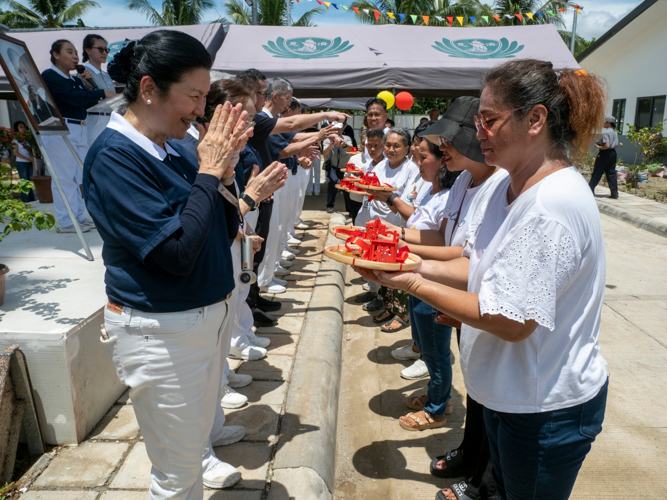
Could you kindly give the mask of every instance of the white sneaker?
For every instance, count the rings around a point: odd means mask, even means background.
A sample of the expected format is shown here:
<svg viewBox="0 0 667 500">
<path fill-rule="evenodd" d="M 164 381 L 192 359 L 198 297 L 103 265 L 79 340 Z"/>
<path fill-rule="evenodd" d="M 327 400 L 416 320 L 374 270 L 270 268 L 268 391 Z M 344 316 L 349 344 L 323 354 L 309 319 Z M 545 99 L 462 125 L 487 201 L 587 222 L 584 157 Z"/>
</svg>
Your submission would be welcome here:
<svg viewBox="0 0 667 500">
<path fill-rule="evenodd" d="M 290 238 L 294 238 L 300 240 L 304 239 L 303 238 L 303 234 L 295 233 L 290 233 L 289 236 Z"/>
<path fill-rule="evenodd" d="M 278 265 L 274 273 L 275 276 L 286 276 L 290 274 L 290 271 Z"/>
<path fill-rule="evenodd" d="M 271 284 L 276 284 L 284 287 L 287 283 L 287 281 L 276 277 L 274 277 L 271 282 Z"/>
<path fill-rule="evenodd" d="M 88 228 L 88 230 L 95 229 L 96 227 L 93 221 L 89 219 L 86 218 L 78 224 L 82 225 L 81 226 L 83 230 L 84 227 Z"/>
<path fill-rule="evenodd" d="M 279 263 L 279 264 L 281 267 L 286 269 L 292 266 L 293 266 L 294 263 L 292 261 L 288 260 L 281 259 Z"/>
<path fill-rule="evenodd" d="M 429 373 L 425 363 L 422 359 L 418 359 L 410 366 L 401 371 L 401 377 L 405 379 L 412 380 L 416 380 L 424 378 L 429 376 Z"/>
<path fill-rule="evenodd" d="M 292 237 L 288 239 L 287 242 L 288 245 L 299 245 L 301 242 L 301 240 L 294 238 L 292 238 Z"/>
<path fill-rule="evenodd" d="M 368 283 L 364 283 L 362 286 L 362 289 L 365 291 L 370 291 L 370 287 Z"/>
<path fill-rule="evenodd" d="M 270 346 L 271 342 L 270 338 L 257 336 L 253 333 L 252 335 L 248 335 L 248 338 L 251 344 L 258 347 L 266 349 L 266 348 Z"/>
<path fill-rule="evenodd" d="M 203 474 L 203 483 L 205 487 L 216 489 L 221 489 L 230 487 L 237 483 L 241 478 L 241 472 L 231 465 L 221 461 L 220 461 Z"/>
<path fill-rule="evenodd" d="M 220 404 L 222 408 L 233 409 L 240 408 L 249 402 L 247 397 L 237 392 L 227 384 L 222 390 L 223 394 Z"/>
<path fill-rule="evenodd" d="M 420 353 L 413 350 L 413 344 L 409 345 L 399 349 L 392 350 L 390 354 L 391 354 L 392 358 L 399 360 L 420 359 L 421 355 Z"/>
<path fill-rule="evenodd" d="M 252 383 L 253 379 L 251 375 L 244 374 L 240 374 L 233 371 L 230 371 L 228 378 L 228 386 L 232 388 L 240 388 L 245 387 Z"/>
<path fill-rule="evenodd" d="M 302 221 L 298 223 L 293 226 L 297 229 L 305 230 L 310 229 L 311 225 Z"/>
<path fill-rule="evenodd" d="M 66 226 L 56 227 L 57 232 L 62 233 L 76 233 L 76 230 L 73 224 L 68 226 Z M 91 230 L 91 228 L 80 223 L 80 228 L 82 232 L 87 232 Z"/>
<path fill-rule="evenodd" d="M 227 426 L 225 425 L 222 429 L 222 436 L 212 443 L 213 447 L 225 446 L 233 444 L 240 441 L 245 437 L 246 433 L 246 429 L 244 426 L 236 425 L 231 425 Z"/>
<path fill-rule="evenodd" d="M 295 257 L 295 255 L 290 252 L 286 250 L 281 253 L 281 259 L 289 261 L 293 260 Z"/>
<path fill-rule="evenodd" d="M 300 254 L 300 250 L 289 246 L 286 249 L 286 250 L 294 255 L 296 255 Z"/>
<path fill-rule="evenodd" d="M 266 349 L 253 345 L 249 345 L 243 348 L 239 347 L 230 347 L 230 351 L 229 356 L 233 359 L 240 359 L 249 361 L 262 359 L 262 358 L 266 357 L 267 353 Z"/>
<path fill-rule="evenodd" d="M 275 294 L 279 294 L 283 293 L 287 290 L 284 286 L 276 284 L 271 283 L 270 285 L 266 286 L 260 287 L 260 290 L 264 293 Z"/>
</svg>

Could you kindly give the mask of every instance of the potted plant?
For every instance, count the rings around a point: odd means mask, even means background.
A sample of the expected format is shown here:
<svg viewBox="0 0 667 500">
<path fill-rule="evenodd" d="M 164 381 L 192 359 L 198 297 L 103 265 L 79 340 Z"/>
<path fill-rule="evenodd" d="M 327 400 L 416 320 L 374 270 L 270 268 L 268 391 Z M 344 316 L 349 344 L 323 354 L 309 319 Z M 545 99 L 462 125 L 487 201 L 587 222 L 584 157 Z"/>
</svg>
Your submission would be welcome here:
<svg viewBox="0 0 667 500">
<path fill-rule="evenodd" d="M 52 214 L 34 209 L 29 205 L 14 197 L 14 193 L 28 193 L 34 186 L 32 182 L 22 179 L 15 183 L 12 179 L 12 167 L 7 163 L 0 163 L 0 221 L 4 226 L 0 232 L 0 241 L 12 232 L 28 230 L 34 227 L 39 230 L 51 230 L 55 224 L 55 219 Z M 10 270 L 6 265 L 0 263 L 0 306 L 4 303 L 6 273 Z"/>
<path fill-rule="evenodd" d="M 30 178 L 34 183 L 38 198 L 40 203 L 53 203 L 53 198 L 51 186 L 51 176 L 45 175 L 43 159 L 41 151 L 34 136 L 31 129 L 27 129 L 24 134 L 24 143 L 31 153 L 34 160 L 34 176 Z"/>
</svg>

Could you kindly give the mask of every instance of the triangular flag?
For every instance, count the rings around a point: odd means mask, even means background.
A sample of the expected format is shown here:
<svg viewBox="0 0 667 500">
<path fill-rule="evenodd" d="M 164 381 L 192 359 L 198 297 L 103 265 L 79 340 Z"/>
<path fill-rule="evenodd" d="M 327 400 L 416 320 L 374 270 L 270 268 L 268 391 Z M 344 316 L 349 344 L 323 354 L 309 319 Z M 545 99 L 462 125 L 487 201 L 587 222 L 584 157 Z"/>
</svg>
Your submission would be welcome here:
<svg viewBox="0 0 667 500">
<path fill-rule="evenodd" d="M 523 22 L 522 18 L 522 14 L 520 13 L 515 14 L 516 18 L 517 17 L 521 22 Z"/>
<path fill-rule="evenodd" d="M 422 18 L 424 21 L 425 25 L 428 25 L 429 21 L 429 16 L 422 16 Z"/>
<path fill-rule="evenodd" d="M 524 14 L 527 15 L 532 21 L 533 19 L 533 13 L 528 12 Z"/>
<path fill-rule="evenodd" d="M 336 5 L 338 4 L 332 3 L 331 4 L 335 9 L 339 10 L 338 6 Z"/>
<path fill-rule="evenodd" d="M 568 10 L 566 9 L 558 8 L 557 10 L 560 12 L 565 12 Z"/>
<path fill-rule="evenodd" d="M 323 5 L 323 1 L 321 0 L 317 0 L 317 2 L 319 5 Z"/>
<path fill-rule="evenodd" d="M 538 11 L 537 14 L 538 15 L 541 17 L 544 17 L 542 12 L 540 11 Z"/>
<path fill-rule="evenodd" d="M 370 14 L 369 9 L 363 9 L 363 10 L 366 14 L 370 16 Z"/>
<path fill-rule="evenodd" d="M 410 15 L 410 16 L 412 20 L 413 24 L 416 24 L 417 16 L 418 15 Z"/>
<path fill-rule="evenodd" d="M 493 17 L 499 24 L 501 21 L 501 20 L 499 16 L 500 15 L 494 15 Z"/>
<path fill-rule="evenodd" d="M 387 16 L 391 19 L 395 19 L 395 17 L 393 13 L 391 12 L 387 12 Z"/>
<path fill-rule="evenodd" d="M 447 19 L 450 26 L 451 27 L 453 22 L 453 18 L 452 16 L 448 16 Z"/>
<path fill-rule="evenodd" d="M 482 17 L 488 25 L 489 20 L 488 16 L 482 16 Z"/>
<path fill-rule="evenodd" d="M 398 15 L 400 19 L 401 23 L 404 23 L 405 18 L 405 14 L 401 14 L 399 13 Z"/>
<path fill-rule="evenodd" d="M 434 16 L 438 21 L 442 22 L 445 20 L 442 17 L 438 16 Z"/>
<path fill-rule="evenodd" d="M 374 14 L 376 22 L 380 21 L 379 20 L 380 15 L 380 11 L 376 10 L 374 10 Z"/>
<path fill-rule="evenodd" d="M 325 5 L 327 10 L 328 11 L 331 4 L 330 2 L 324 2 Z"/>
<path fill-rule="evenodd" d="M 506 18 L 511 20 L 513 17 L 513 16 L 506 14 L 505 15 Z"/>
<path fill-rule="evenodd" d="M 476 17 L 470 16 L 469 18 L 472 22 L 474 26 L 476 19 Z"/>
<path fill-rule="evenodd" d="M 344 5 L 341 5 L 341 8 L 345 11 L 349 10 L 348 9 L 348 7 Z"/>
<path fill-rule="evenodd" d="M 577 8 L 575 8 L 575 9 L 577 13 L 577 14 L 581 15 L 582 14 L 580 10 Z"/>
<path fill-rule="evenodd" d="M 548 10 L 547 12 L 552 16 L 554 16 L 554 14 L 553 10 Z"/>
<path fill-rule="evenodd" d="M 356 14 L 360 14 L 359 9 L 358 7 L 352 7 L 352 8 Z"/>
<path fill-rule="evenodd" d="M 463 23 L 464 17 L 458 16 L 457 19 L 459 22 L 462 27 L 463 25 Z"/>
</svg>

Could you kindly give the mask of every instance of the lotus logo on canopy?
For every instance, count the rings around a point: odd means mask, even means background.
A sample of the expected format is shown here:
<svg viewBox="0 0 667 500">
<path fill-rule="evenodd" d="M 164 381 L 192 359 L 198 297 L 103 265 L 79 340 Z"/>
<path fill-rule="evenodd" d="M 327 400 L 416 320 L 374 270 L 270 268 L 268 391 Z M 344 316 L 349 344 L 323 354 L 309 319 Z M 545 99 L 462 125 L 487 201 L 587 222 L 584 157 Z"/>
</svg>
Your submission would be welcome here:
<svg viewBox="0 0 667 500">
<path fill-rule="evenodd" d="M 338 57 L 338 55 L 351 49 L 355 45 L 350 45 L 349 41 L 342 42 L 340 37 L 335 38 L 334 40 L 314 37 L 286 39 L 282 37 L 278 37 L 275 43 L 269 40 L 266 45 L 262 46 L 265 50 L 273 54 L 273 57 L 282 58 L 309 59 Z"/>
<path fill-rule="evenodd" d="M 515 54 L 523 50 L 524 45 L 520 45 L 515 41 L 510 43 L 506 38 L 502 38 L 500 41 L 487 39 L 468 39 L 452 41 L 443 37 L 442 42 L 436 41 L 432 47 L 439 51 L 449 55 L 450 57 L 482 59 L 503 58 L 513 58 Z"/>
</svg>

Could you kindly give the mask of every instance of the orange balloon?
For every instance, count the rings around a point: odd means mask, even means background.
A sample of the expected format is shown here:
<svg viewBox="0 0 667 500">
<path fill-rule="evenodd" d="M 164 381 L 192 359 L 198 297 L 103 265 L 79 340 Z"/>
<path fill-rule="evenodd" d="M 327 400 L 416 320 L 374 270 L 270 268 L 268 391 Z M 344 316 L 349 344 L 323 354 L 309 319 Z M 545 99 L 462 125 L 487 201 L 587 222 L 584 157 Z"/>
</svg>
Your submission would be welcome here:
<svg viewBox="0 0 667 500">
<path fill-rule="evenodd" d="M 414 98 L 410 93 L 406 92 L 401 92 L 396 95 L 395 100 L 395 104 L 397 108 L 404 111 L 409 109 L 413 106 L 414 102 Z"/>
</svg>

